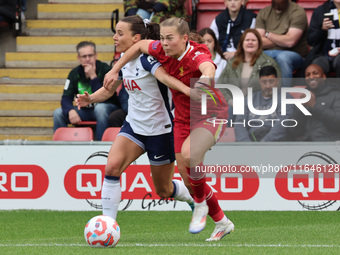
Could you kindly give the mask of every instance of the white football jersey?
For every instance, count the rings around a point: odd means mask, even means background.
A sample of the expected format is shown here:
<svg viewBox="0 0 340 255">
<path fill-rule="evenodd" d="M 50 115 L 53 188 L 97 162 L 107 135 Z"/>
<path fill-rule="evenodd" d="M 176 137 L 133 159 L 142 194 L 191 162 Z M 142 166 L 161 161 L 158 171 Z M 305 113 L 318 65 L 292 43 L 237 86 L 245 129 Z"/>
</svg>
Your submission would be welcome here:
<svg viewBox="0 0 340 255">
<path fill-rule="evenodd" d="M 126 64 L 121 70 L 123 83 L 129 95 L 128 104 L 128 114 L 125 121 L 129 122 L 134 132 L 137 134 L 148 136 L 153 135 L 159 135 L 171 132 L 172 130 L 172 119 L 173 117 L 171 113 L 172 99 L 170 90 L 163 84 L 158 81 L 153 75 L 157 68 L 162 65 L 153 57 L 142 53 L 138 58 Z"/>
</svg>

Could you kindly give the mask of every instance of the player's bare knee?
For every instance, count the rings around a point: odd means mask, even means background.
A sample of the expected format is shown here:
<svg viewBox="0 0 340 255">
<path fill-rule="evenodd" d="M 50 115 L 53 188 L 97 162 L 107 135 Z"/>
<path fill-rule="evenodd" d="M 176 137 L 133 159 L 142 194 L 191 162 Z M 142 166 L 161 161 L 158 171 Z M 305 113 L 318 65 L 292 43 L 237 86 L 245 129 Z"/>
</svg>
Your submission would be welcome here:
<svg viewBox="0 0 340 255">
<path fill-rule="evenodd" d="M 193 156 L 195 155 L 186 154 L 182 154 L 184 163 L 186 167 L 194 167 L 198 165 L 201 161 L 200 158 Z"/>
<path fill-rule="evenodd" d="M 114 162 L 108 163 L 110 162 L 108 162 L 105 168 L 105 175 L 112 176 L 118 176 L 116 177 L 120 176 L 123 171 L 121 168 L 120 164 L 118 164 Z"/>
<path fill-rule="evenodd" d="M 188 153 L 182 152 L 182 155 L 183 161 L 186 167 L 190 167 L 190 153 Z"/>
</svg>

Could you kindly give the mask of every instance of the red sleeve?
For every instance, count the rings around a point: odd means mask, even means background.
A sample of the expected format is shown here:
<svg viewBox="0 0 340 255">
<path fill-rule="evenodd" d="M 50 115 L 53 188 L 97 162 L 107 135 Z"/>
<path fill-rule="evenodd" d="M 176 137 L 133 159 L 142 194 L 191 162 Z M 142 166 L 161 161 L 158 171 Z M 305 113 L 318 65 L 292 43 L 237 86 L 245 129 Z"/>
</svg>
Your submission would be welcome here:
<svg viewBox="0 0 340 255">
<path fill-rule="evenodd" d="M 160 42 L 161 41 L 154 41 L 149 44 L 148 52 L 149 50 L 149 55 L 150 55 L 156 58 L 159 62 L 163 64 L 169 57 L 165 55 L 165 53 Z"/>
<path fill-rule="evenodd" d="M 217 68 L 216 65 L 211 58 L 211 55 L 209 50 L 205 44 L 200 44 L 194 43 L 190 41 L 190 44 L 194 44 L 195 48 L 194 52 L 198 52 L 200 53 L 196 53 L 195 60 L 196 65 L 197 63 L 197 69 L 201 63 L 206 62 L 210 62 L 215 66 L 215 70 Z M 198 54 L 201 53 L 203 54 Z"/>
<path fill-rule="evenodd" d="M 154 41 L 149 44 L 148 52 L 149 50 L 149 55 L 153 56 L 153 57 L 157 58 L 162 50 L 162 47 L 160 41 Z"/>
<path fill-rule="evenodd" d="M 202 55 L 202 57 L 198 56 L 200 57 L 197 57 L 197 62 L 196 60 L 197 65 L 197 69 L 201 63 L 206 62 L 211 62 L 214 66 L 216 70 L 217 66 L 216 65 L 211 58 L 207 57 L 205 56 L 207 55 Z"/>
</svg>

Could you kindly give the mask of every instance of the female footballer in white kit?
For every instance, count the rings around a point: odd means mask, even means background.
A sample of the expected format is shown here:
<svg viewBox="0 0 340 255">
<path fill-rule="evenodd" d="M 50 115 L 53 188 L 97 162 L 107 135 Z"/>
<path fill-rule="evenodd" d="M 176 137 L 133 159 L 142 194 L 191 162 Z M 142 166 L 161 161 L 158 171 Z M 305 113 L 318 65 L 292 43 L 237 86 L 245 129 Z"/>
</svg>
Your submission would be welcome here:
<svg viewBox="0 0 340 255">
<path fill-rule="evenodd" d="M 119 204 L 121 197 L 120 177 L 124 170 L 134 161 L 145 152 L 147 152 L 151 167 L 151 171 L 156 193 L 162 198 L 171 198 L 193 204 L 193 199 L 183 182 L 178 180 L 173 180 L 175 155 L 174 151 L 173 128 L 171 109 L 171 94 L 169 90 L 163 83 L 170 87 L 190 96 L 190 88 L 168 74 L 157 60 L 153 57 L 142 53 L 140 56 L 128 63 L 121 69 L 121 73 L 124 85 L 129 95 L 128 108 L 128 114 L 119 134 L 110 149 L 107 162 L 102 190 L 102 198 L 103 214 L 116 218 Z M 159 25 L 154 23 L 147 24 L 138 16 L 130 16 L 122 19 L 116 26 L 116 33 L 113 37 L 117 52 L 124 52 L 137 42 L 144 38 L 159 39 Z M 103 101 L 111 96 L 122 81 L 115 84 L 109 92 L 104 87 L 92 94 L 78 95 L 76 102 L 79 108 L 91 103 L 95 103 Z"/>
</svg>

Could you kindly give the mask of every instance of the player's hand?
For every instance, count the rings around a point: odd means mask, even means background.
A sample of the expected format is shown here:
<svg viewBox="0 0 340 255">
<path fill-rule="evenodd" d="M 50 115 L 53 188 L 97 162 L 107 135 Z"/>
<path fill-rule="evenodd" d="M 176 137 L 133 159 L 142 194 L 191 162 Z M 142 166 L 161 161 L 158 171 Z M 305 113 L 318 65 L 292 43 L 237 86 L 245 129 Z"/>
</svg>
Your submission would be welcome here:
<svg viewBox="0 0 340 255">
<path fill-rule="evenodd" d="M 80 111 L 81 107 L 84 107 L 90 104 L 91 102 L 91 98 L 87 91 L 85 91 L 84 94 L 77 94 L 77 98 L 75 99 L 76 105 Z"/>
<path fill-rule="evenodd" d="M 200 89 L 196 87 L 197 88 L 191 88 L 190 91 L 190 99 L 195 101 L 200 102 L 201 100 L 202 95 L 203 91 Z"/>
<path fill-rule="evenodd" d="M 103 87 L 108 91 L 112 90 L 111 89 L 114 85 L 118 79 L 118 72 L 116 72 L 112 69 L 107 73 L 106 74 L 104 78 Z"/>
<path fill-rule="evenodd" d="M 73 109 L 69 111 L 69 119 L 71 124 L 76 125 L 74 124 L 79 124 L 81 121 L 81 119 L 76 111 L 76 110 Z"/>
<path fill-rule="evenodd" d="M 207 93 L 213 93 L 211 89 L 210 90 L 211 84 L 212 82 L 210 78 L 201 78 L 195 83 L 194 88 L 190 94 L 190 96 L 193 100 L 197 101 L 201 101 L 202 95 L 202 94 Z M 209 97 L 206 99 L 210 100 L 211 98 Z"/>
<path fill-rule="evenodd" d="M 96 67 L 95 65 L 85 64 L 83 65 L 86 78 L 88 78 L 92 80 L 93 79 L 97 77 L 96 71 Z"/>
</svg>

